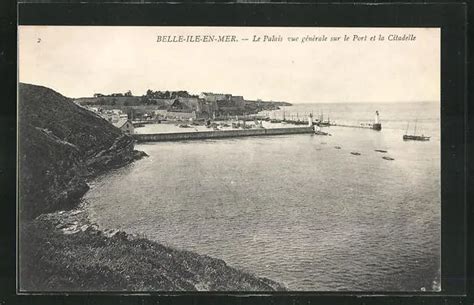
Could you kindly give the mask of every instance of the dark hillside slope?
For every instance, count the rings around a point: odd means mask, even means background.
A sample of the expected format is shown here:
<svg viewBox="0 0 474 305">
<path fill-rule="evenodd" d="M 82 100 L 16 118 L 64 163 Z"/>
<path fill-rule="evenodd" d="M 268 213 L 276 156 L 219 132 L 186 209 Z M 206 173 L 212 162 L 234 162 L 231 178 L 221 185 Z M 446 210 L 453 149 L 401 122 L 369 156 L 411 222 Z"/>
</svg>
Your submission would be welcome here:
<svg viewBox="0 0 474 305">
<path fill-rule="evenodd" d="M 132 161 L 137 156 L 132 138 L 126 135 L 103 119 L 73 103 L 71 99 L 65 97 L 49 88 L 21 83 L 19 87 L 19 178 L 20 216 L 29 218 L 59 209 L 71 208 L 88 188 L 85 179 L 100 173 L 110 168 L 119 166 Z"/>
<path fill-rule="evenodd" d="M 111 146 L 117 138 L 122 135 L 120 130 L 112 126 L 103 119 L 94 115 L 93 113 L 73 103 L 71 99 L 65 97 L 51 89 L 39 86 L 24 84 L 20 84 L 19 90 L 20 118 L 21 127 L 26 124 L 50 130 L 55 135 L 61 139 L 77 146 L 85 157 L 91 156 L 98 152 Z"/>
</svg>

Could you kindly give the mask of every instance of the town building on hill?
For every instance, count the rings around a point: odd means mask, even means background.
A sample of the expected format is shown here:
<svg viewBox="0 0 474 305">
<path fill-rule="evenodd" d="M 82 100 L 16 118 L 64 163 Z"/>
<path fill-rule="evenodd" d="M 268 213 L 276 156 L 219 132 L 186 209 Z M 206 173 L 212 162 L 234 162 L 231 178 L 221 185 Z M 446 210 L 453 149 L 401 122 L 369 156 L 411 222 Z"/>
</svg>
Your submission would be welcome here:
<svg viewBox="0 0 474 305">
<path fill-rule="evenodd" d="M 233 115 L 234 114 L 241 114 L 243 109 L 245 108 L 245 101 L 243 96 L 234 96 L 231 94 L 214 93 L 206 92 L 202 92 L 199 96 L 204 102 L 210 108 L 208 113 L 217 114 Z"/>
<path fill-rule="evenodd" d="M 159 109 L 156 109 L 153 111 L 156 116 L 167 119 L 189 119 L 210 118 L 217 110 L 217 102 L 207 102 L 200 98 L 192 96 L 193 97 L 179 97 L 172 100 L 160 100 L 156 99 L 157 103 L 159 103 Z"/>
<path fill-rule="evenodd" d="M 197 118 L 196 112 L 194 111 L 169 111 L 166 113 L 166 117 L 167 119 L 186 120 L 193 119 L 193 120 Z"/>
<path fill-rule="evenodd" d="M 206 92 L 202 92 L 199 96 L 199 97 L 207 102 L 227 101 L 230 101 L 232 97 L 232 95 L 230 94 L 214 93 Z"/>
<path fill-rule="evenodd" d="M 120 119 L 114 122 L 112 122 L 113 125 L 118 128 L 123 132 L 127 134 L 133 134 L 134 132 L 134 127 L 131 121 L 125 118 L 120 118 Z"/>
<path fill-rule="evenodd" d="M 158 109 L 153 111 L 155 116 L 155 117 L 160 118 L 166 118 L 166 117 L 168 110 L 166 109 Z"/>
<path fill-rule="evenodd" d="M 196 113 L 199 108 L 199 102 L 197 98 L 177 98 L 170 106 L 167 110 L 166 116 L 167 118 L 182 119 L 196 119 Z"/>
</svg>

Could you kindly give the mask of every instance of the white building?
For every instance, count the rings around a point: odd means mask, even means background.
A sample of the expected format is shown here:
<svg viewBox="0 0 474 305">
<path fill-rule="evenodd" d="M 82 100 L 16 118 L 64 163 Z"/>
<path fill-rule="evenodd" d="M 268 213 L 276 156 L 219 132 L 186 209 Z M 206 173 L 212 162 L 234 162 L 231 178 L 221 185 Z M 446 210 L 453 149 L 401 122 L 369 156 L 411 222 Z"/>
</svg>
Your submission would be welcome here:
<svg viewBox="0 0 474 305">
<path fill-rule="evenodd" d="M 112 122 L 113 125 L 118 128 L 123 132 L 127 134 L 133 134 L 134 132 L 134 127 L 131 121 L 127 119 L 123 118 L 122 118 L 115 122 Z"/>
</svg>

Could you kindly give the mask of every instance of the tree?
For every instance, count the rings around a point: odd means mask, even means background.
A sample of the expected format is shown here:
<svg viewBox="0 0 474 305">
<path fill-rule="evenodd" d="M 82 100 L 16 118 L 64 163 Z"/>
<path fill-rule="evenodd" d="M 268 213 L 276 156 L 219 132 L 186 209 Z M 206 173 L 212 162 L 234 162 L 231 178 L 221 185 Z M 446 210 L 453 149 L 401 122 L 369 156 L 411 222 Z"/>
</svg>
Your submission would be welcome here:
<svg viewBox="0 0 474 305">
<path fill-rule="evenodd" d="M 132 108 L 131 108 L 127 110 L 127 113 L 128 119 L 133 120 L 135 117 L 135 110 Z"/>
</svg>

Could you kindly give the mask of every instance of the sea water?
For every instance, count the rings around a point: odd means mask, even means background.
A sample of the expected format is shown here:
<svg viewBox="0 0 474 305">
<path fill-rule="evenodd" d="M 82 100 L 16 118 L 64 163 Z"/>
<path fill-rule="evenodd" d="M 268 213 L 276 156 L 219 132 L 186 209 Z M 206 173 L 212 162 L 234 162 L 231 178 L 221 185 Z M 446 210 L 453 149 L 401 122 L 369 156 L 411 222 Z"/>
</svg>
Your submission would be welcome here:
<svg viewBox="0 0 474 305">
<path fill-rule="evenodd" d="M 377 104 L 303 104 L 284 108 L 285 116 L 308 114 L 330 116 L 330 120 L 340 124 L 356 124 L 373 122 L 375 111 L 379 111 L 383 131 L 342 127 L 323 128 L 332 136 L 320 136 L 308 134 L 140 144 L 135 147 L 150 156 L 98 178 L 84 197 L 91 219 L 104 229 L 111 228 L 144 235 L 163 244 L 223 259 L 231 266 L 281 282 L 291 290 L 320 291 L 398 291 L 440 290 L 440 130 L 439 103 L 381 103 Z M 415 119 L 417 133 L 432 136 L 429 142 L 403 141 L 402 137 L 408 127 L 409 133 L 414 133 Z M 270 114 L 275 117 L 282 114 L 281 110 Z M 383 155 L 395 160 L 384 160 Z M 387 150 L 381 154 L 376 149 Z"/>
</svg>

